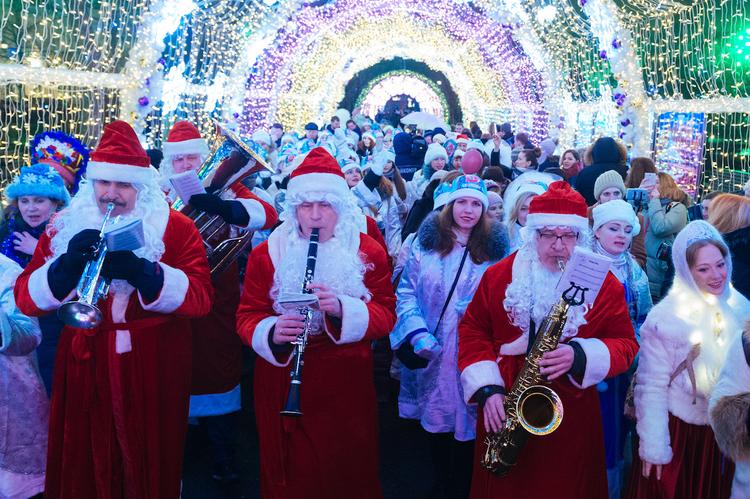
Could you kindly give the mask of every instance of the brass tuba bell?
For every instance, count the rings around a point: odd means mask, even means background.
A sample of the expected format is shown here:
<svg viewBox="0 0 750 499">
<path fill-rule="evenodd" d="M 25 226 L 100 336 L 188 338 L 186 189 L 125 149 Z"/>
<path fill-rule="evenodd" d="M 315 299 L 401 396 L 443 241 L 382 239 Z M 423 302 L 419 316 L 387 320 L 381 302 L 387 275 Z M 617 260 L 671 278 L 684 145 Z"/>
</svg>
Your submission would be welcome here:
<svg viewBox="0 0 750 499">
<path fill-rule="evenodd" d="M 256 172 L 264 170 L 274 173 L 274 171 L 254 148 L 255 144 L 251 141 L 243 139 L 238 134 L 215 122 L 219 137 L 209 156 L 198 170 L 198 176 L 202 181 L 207 192 L 220 195 L 226 192 L 231 186 Z M 216 276 L 222 272 L 250 245 L 253 233 L 248 231 L 239 231 L 225 222 L 219 215 L 213 215 L 193 208 L 187 204 L 187 200 L 179 200 L 174 203 L 173 207 L 192 219 L 201 235 L 206 252 L 212 277 Z"/>
</svg>

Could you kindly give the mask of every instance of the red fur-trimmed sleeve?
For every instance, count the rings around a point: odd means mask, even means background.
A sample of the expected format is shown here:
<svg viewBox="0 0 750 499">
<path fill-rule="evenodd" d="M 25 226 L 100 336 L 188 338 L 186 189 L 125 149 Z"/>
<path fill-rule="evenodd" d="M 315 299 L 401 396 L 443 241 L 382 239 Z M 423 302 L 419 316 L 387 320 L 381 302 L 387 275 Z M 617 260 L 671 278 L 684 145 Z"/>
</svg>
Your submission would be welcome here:
<svg viewBox="0 0 750 499">
<path fill-rule="evenodd" d="M 337 344 L 343 344 L 366 340 L 372 340 L 387 336 L 391 331 L 395 323 L 395 297 L 391 282 L 391 271 L 386 251 L 375 241 L 365 234 L 360 234 L 360 254 L 365 256 L 365 265 L 369 267 L 364 276 L 364 283 L 371 295 L 370 301 L 366 302 L 358 298 L 343 295 L 339 296 L 342 307 L 342 318 L 339 325 L 328 317 L 326 321 L 326 330 L 333 341 Z"/>
<path fill-rule="evenodd" d="M 231 189 L 235 196 L 235 200 L 241 203 L 249 215 L 249 223 L 246 229 L 251 230 L 264 230 L 272 228 L 278 222 L 278 215 L 273 206 L 256 195 L 251 192 L 247 187 L 238 182 L 232 185 Z"/>
<path fill-rule="evenodd" d="M 568 376 L 572 383 L 579 388 L 586 388 L 597 384 L 606 378 L 617 376 L 629 369 L 639 349 L 629 315 L 623 287 L 613 274 L 609 273 L 596 300 L 586 316 L 587 323 L 572 341 L 576 342 L 582 347 L 586 357 L 586 369 L 580 383 L 573 377 Z"/>
<path fill-rule="evenodd" d="M 503 261 L 491 267 L 485 272 L 471 301 L 459 325 L 458 332 L 459 347 L 458 352 L 458 367 L 461 374 L 461 380 L 465 402 L 469 402 L 477 391 L 484 386 L 493 385 L 505 386 L 497 361 L 497 350 L 493 337 L 493 312 L 502 311 L 502 304 L 493 302 L 492 297 L 493 283 L 497 284 L 496 274 L 502 274 L 500 266 L 508 262 Z"/>
<path fill-rule="evenodd" d="M 275 270 L 268 251 L 268 243 L 264 242 L 253 249 L 247 263 L 242 295 L 238 306 L 236 328 L 240 337 L 245 344 L 252 347 L 257 354 L 273 365 L 280 366 L 288 364 L 291 358 L 291 351 L 274 352 L 269 343 L 269 335 L 276 324 L 278 316 L 274 310 L 270 292 L 273 286 Z"/>
<path fill-rule="evenodd" d="M 53 261 L 51 258 L 50 237 L 45 231 L 40 238 L 31 261 L 19 276 L 14 287 L 14 295 L 17 306 L 22 313 L 29 316 L 42 316 L 59 307 L 62 302 L 56 299 L 50 290 L 47 278 L 47 273 L 49 266 Z"/>
<path fill-rule="evenodd" d="M 193 318 L 205 316 L 210 312 L 213 300 L 213 289 L 206 254 L 200 234 L 191 220 L 180 213 L 170 210 L 170 216 L 164 236 L 165 253 L 159 263 L 164 276 L 164 283 L 159 295 L 154 301 L 146 303 L 139 293 L 139 301 L 144 310 Z"/>
</svg>

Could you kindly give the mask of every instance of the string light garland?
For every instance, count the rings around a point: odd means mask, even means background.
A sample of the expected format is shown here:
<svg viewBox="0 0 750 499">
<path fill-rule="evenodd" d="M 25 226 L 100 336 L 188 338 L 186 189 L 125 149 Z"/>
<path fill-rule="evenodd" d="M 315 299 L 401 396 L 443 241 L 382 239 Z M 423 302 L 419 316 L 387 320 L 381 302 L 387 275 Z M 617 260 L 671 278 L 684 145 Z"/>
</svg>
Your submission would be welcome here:
<svg viewBox="0 0 750 499">
<path fill-rule="evenodd" d="M 414 58 L 446 74 L 457 94 L 466 121 L 476 120 L 485 128 L 490 121 L 511 121 L 516 129 L 531 131 L 535 141 L 547 134 L 558 137 L 561 144 L 583 144 L 600 134 L 622 134 L 635 153 L 648 152 L 652 135 L 649 130 L 657 114 L 672 111 L 706 113 L 705 169 L 699 192 L 740 184 L 748 167 L 750 135 L 750 15 L 746 0 L 631 0 L 479 0 L 453 2 L 392 0 L 309 2 L 301 0 L 218 0 L 208 3 L 195 0 L 107 0 L 25 1 L 0 3 L 0 93 L 5 107 L 0 116 L 0 183 L 6 183 L 26 158 L 28 139 L 43 129 L 61 129 L 94 146 L 104 123 L 119 116 L 134 123 L 147 145 L 158 147 L 168 127 L 177 118 L 190 119 L 209 135 L 212 117 L 232 122 L 246 133 L 277 120 L 290 127 L 320 116 L 327 118 L 341 99 L 346 80 L 375 62 L 396 56 Z"/>
</svg>

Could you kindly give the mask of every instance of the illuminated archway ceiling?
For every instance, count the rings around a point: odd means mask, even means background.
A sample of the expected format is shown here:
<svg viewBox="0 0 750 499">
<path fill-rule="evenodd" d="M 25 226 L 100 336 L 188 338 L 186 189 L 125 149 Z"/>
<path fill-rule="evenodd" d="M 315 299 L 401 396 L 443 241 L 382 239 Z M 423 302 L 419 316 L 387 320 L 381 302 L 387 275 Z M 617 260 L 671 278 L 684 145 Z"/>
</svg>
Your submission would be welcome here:
<svg viewBox="0 0 750 499">
<path fill-rule="evenodd" d="M 330 115 L 343 96 L 345 84 L 357 72 L 381 61 L 396 57 L 414 59 L 444 73 L 457 93 L 466 120 L 483 119 L 488 110 L 523 108 L 527 110 L 538 108 L 544 103 L 545 76 L 537 71 L 512 37 L 512 30 L 485 16 L 465 4 L 433 1 L 354 1 L 331 3 L 319 8 L 304 7 L 281 27 L 273 43 L 250 71 L 244 108 L 245 126 L 249 129 L 273 119 L 295 126 L 311 118 Z"/>
</svg>

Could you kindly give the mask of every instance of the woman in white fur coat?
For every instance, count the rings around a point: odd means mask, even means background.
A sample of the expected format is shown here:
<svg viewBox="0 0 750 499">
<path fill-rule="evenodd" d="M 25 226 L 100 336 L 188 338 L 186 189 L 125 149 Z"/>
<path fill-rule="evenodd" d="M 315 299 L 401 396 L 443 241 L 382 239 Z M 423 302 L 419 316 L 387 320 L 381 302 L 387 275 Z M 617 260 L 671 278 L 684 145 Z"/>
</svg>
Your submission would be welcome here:
<svg viewBox="0 0 750 499">
<path fill-rule="evenodd" d="M 703 221 L 693 221 L 677 235 L 673 245 L 672 256 L 675 269 L 675 280 L 672 288 L 664 299 L 652 309 L 640 330 L 641 348 L 634 395 L 637 420 L 637 431 L 640 438 L 638 457 L 634 460 L 629 493 L 630 498 L 705 498 L 718 499 L 728 497 L 733 473 L 731 463 L 723 458 L 708 422 L 708 400 L 717 381 L 729 347 L 744 321 L 750 314 L 750 302 L 733 288 L 728 278 L 731 273 L 731 256 L 722 238 L 713 226 Z"/>
<path fill-rule="evenodd" d="M 736 464 L 731 499 L 750 499 L 750 322 L 747 322 L 743 333 L 736 336 L 729 348 L 725 364 L 709 401 L 710 420 L 718 445 L 726 455 Z"/>
</svg>

